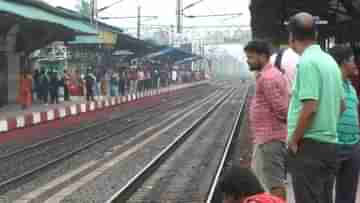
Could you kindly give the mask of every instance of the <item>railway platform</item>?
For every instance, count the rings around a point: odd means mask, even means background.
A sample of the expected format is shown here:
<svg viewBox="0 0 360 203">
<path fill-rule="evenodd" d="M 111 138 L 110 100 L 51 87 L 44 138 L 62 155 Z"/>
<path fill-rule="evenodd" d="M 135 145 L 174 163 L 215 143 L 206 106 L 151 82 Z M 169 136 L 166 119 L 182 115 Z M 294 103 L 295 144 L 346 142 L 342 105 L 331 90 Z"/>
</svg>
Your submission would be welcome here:
<svg viewBox="0 0 360 203">
<path fill-rule="evenodd" d="M 98 187 L 92 188 L 101 193 L 87 193 L 87 198 L 78 196 L 75 192 L 89 186 L 96 186 L 103 187 L 101 179 L 108 174 L 116 171 L 119 163 L 125 164 L 125 169 L 129 169 L 128 173 L 122 172 L 116 174 L 126 178 L 139 171 L 135 163 L 139 163 L 141 167 L 162 149 L 176 134 L 167 134 L 175 129 L 180 132 L 198 119 L 199 115 L 217 103 L 229 93 L 230 89 L 218 83 L 204 82 L 199 84 L 176 90 L 168 94 L 164 93 L 160 95 L 125 103 L 112 108 L 105 109 L 101 111 L 88 112 L 81 116 L 81 121 L 75 121 L 77 117 L 51 122 L 47 124 L 11 131 L 0 138 L 2 156 L 0 157 L 3 161 L 0 184 L 0 198 L 4 197 L 10 202 L 22 203 L 29 202 L 66 202 L 70 198 L 72 202 L 103 202 L 98 199 L 93 201 L 94 195 L 102 194 L 99 198 L 106 200 L 117 188 L 111 188 L 121 182 L 114 178 L 112 184 L 104 182 L 111 187 L 106 192 L 100 192 Z M 147 156 L 139 156 L 143 151 Z M 72 192 L 77 196 L 71 197 Z M 156 143 L 163 143 L 161 147 Z M 4 141 L 7 136 L 10 140 Z M 135 154 L 137 158 L 133 159 Z"/>
<path fill-rule="evenodd" d="M 82 99 L 78 99 L 70 102 L 61 102 L 61 104 L 47 105 L 34 104 L 31 108 L 24 110 L 20 109 L 19 105 L 10 105 L 0 108 L 0 133 L 8 132 L 17 129 L 24 128 L 49 122 L 73 116 L 76 116 L 83 113 L 101 110 L 109 107 L 113 107 L 122 104 L 138 100 L 157 95 L 164 94 L 182 89 L 199 85 L 208 82 L 206 81 L 200 81 L 198 82 L 175 85 L 158 89 L 156 89 L 129 95 L 114 97 L 104 97 L 92 102 L 87 102 Z"/>
<path fill-rule="evenodd" d="M 58 122 L 68 122 L 62 120 L 17 131 L 10 132 L 10 134 L 22 134 L 28 140 L 25 144 L 20 138 L 12 142 L 4 143 L 0 149 L 2 162 L 0 182 L 0 196 L 6 197 L 10 202 L 21 203 L 43 202 L 48 203 L 106 202 L 110 203 L 123 202 L 131 203 L 146 202 L 195 202 L 220 203 L 222 197 L 216 187 L 218 179 L 233 164 L 251 167 L 252 149 L 251 133 L 248 122 L 248 105 L 253 93 L 251 85 L 225 82 L 208 82 L 204 85 L 192 84 L 191 88 L 183 87 L 171 94 L 166 94 L 124 103 L 113 108 L 85 113 L 82 117 L 96 119 L 82 125 L 80 124 L 71 125 L 75 128 L 59 132 L 51 126 Z M 291 189 L 291 181 L 289 181 L 288 203 L 295 203 Z M 68 128 L 62 125 L 58 128 Z M 44 137 L 37 138 L 38 134 Z"/>
</svg>

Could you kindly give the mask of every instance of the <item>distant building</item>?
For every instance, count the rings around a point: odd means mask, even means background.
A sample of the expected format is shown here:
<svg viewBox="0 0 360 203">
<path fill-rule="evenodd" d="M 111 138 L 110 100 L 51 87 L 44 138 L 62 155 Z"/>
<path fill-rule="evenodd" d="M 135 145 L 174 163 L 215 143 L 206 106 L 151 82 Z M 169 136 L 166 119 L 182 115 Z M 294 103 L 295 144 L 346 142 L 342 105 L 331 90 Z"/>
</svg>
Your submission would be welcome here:
<svg viewBox="0 0 360 203">
<path fill-rule="evenodd" d="M 157 43 L 160 45 L 169 45 L 170 43 L 170 37 L 168 32 L 164 31 L 156 31 L 158 32 L 154 32 L 153 35 L 152 39 Z"/>
</svg>

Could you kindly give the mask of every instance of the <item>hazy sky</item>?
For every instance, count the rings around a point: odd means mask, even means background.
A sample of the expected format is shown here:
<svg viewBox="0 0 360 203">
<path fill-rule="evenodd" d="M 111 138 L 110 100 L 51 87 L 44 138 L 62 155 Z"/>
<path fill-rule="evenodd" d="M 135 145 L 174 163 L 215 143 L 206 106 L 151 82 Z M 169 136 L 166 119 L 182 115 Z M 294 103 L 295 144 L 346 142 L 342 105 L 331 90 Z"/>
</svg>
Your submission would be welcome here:
<svg viewBox="0 0 360 203">
<path fill-rule="evenodd" d="M 205 0 L 196 6 L 185 11 L 185 14 L 190 15 L 200 15 L 232 13 L 244 13 L 243 15 L 232 19 L 228 17 L 212 17 L 208 18 L 184 19 L 184 26 L 189 26 L 194 25 L 198 26 L 211 25 L 249 25 L 250 20 L 250 16 L 248 8 L 249 0 Z M 142 8 L 142 15 L 147 16 L 158 16 L 158 19 L 144 22 L 141 23 L 145 24 L 176 25 L 176 19 L 175 13 L 176 7 L 176 0 L 122 0 L 124 1 L 116 5 L 100 14 L 100 16 L 113 17 L 137 16 L 137 6 L 140 4 Z M 136 18 L 132 19 L 122 19 L 110 20 L 104 21 L 110 24 L 119 26 L 125 28 L 129 27 L 134 28 L 136 27 Z M 55 6 L 60 6 L 73 9 L 79 0 L 45 0 Z M 98 0 L 98 8 L 102 8 L 118 0 Z M 197 1 L 198 0 L 183 0 L 185 6 Z"/>
<path fill-rule="evenodd" d="M 232 19 L 228 17 L 216 17 L 204 18 L 188 19 L 184 18 L 184 26 L 231 25 L 249 25 L 250 23 L 249 0 L 205 0 L 196 6 L 185 11 L 185 15 L 207 15 L 233 13 L 243 13 L 243 15 Z M 137 16 L 137 6 L 140 4 L 142 8 L 142 15 L 147 16 L 158 16 L 158 19 L 144 22 L 141 24 L 164 25 L 176 25 L 176 0 L 122 0 L 124 1 L 112 7 L 100 14 L 100 16 L 113 17 L 120 17 Z M 137 23 L 136 18 L 132 19 L 125 19 L 107 20 L 104 22 L 123 28 L 132 28 L 127 31 L 135 34 Z M 242 60 L 244 56 L 242 46 L 237 44 L 238 45 L 224 45 L 218 47 L 225 49 L 232 55 L 239 58 Z M 80 0 L 44 0 L 47 2 L 55 6 L 61 6 L 66 8 L 75 9 L 75 6 Z M 119 0 L 98 0 L 98 8 L 101 8 Z M 208 31 L 215 31 L 213 29 L 220 30 L 216 28 L 210 29 L 196 29 L 196 32 L 204 33 Z M 183 0 L 184 7 L 198 0 Z M 191 30 L 184 30 L 184 32 L 190 34 Z"/>
</svg>

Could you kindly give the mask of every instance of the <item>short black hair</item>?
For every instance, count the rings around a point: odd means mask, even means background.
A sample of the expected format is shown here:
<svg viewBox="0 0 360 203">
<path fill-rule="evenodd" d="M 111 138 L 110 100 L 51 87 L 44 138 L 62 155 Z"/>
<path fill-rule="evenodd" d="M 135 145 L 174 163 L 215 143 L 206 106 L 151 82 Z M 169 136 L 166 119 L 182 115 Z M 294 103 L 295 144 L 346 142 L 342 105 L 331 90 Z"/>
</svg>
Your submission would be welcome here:
<svg viewBox="0 0 360 203">
<path fill-rule="evenodd" d="M 335 60 L 338 64 L 338 65 L 342 65 L 344 62 L 346 60 L 353 56 L 354 56 L 353 50 L 348 46 L 342 45 L 337 45 L 328 50 L 329 53 Z"/>
<path fill-rule="evenodd" d="M 259 181 L 252 171 L 250 169 L 241 167 L 239 166 L 234 166 L 226 172 L 222 179 L 219 183 L 219 187 L 220 191 L 235 198 L 236 200 L 247 197 L 264 192 L 264 188 L 261 185 Z"/>
<path fill-rule="evenodd" d="M 270 43 L 264 40 L 252 40 L 254 41 L 250 41 L 244 48 L 245 53 L 246 52 L 250 52 L 259 54 L 263 54 L 270 58 L 271 54 L 271 48 Z"/>
<path fill-rule="evenodd" d="M 302 17 L 302 16 L 296 14 L 290 18 L 288 26 L 288 31 L 291 33 L 294 40 L 304 41 L 307 40 L 316 40 L 317 34 L 317 28 L 315 19 L 312 19 L 312 21 L 306 23 Z"/>
</svg>

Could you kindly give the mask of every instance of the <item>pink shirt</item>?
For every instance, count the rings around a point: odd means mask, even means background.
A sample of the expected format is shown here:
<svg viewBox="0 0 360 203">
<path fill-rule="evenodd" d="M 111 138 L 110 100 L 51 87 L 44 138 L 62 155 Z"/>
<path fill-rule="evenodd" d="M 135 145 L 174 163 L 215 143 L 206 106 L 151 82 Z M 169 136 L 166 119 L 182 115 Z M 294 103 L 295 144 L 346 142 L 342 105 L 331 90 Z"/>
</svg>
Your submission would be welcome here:
<svg viewBox="0 0 360 203">
<path fill-rule="evenodd" d="M 141 81 L 144 80 L 144 72 L 142 71 L 138 71 L 138 77 L 137 75 L 139 81 L 140 79 Z"/>
<path fill-rule="evenodd" d="M 269 62 L 258 75 L 256 81 L 256 92 L 254 97 L 252 98 L 250 106 L 250 124 L 255 144 L 262 144 L 274 140 L 286 141 L 287 135 L 287 130 L 286 121 L 289 101 L 288 84 L 284 75 Z"/>
</svg>

